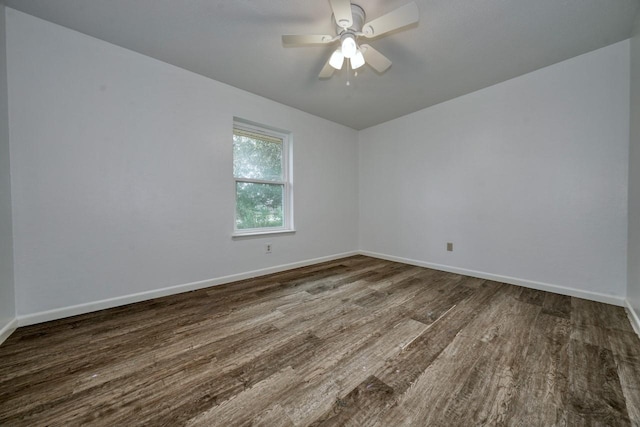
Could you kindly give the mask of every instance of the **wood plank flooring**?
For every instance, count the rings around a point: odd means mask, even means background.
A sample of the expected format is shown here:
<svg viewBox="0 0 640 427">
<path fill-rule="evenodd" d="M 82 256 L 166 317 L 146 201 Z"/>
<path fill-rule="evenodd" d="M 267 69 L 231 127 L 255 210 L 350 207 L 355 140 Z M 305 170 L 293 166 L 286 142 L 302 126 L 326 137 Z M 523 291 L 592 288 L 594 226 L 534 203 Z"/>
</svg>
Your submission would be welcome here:
<svg viewBox="0 0 640 427">
<path fill-rule="evenodd" d="M 194 426 L 237 425 L 278 426 L 393 426 L 397 425 L 436 426 L 506 425 L 512 426 L 593 425 L 623 426 L 640 425 L 640 344 L 622 308 L 534 290 L 360 256 L 356 256 L 272 275 L 18 329 L 0 348 L 0 426 L 139 425 Z"/>
</svg>

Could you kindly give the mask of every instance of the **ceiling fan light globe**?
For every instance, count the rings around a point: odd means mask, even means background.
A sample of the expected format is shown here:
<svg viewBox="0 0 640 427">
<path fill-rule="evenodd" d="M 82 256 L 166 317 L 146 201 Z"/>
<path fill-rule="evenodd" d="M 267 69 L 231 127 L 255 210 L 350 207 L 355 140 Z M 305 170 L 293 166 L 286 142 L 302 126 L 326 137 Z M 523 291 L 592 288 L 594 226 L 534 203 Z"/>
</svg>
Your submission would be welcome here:
<svg viewBox="0 0 640 427">
<path fill-rule="evenodd" d="M 351 59 L 350 57 L 351 64 L 351 68 L 355 70 L 359 68 L 365 64 L 365 60 L 363 55 L 361 51 L 359 49 Z"/>
<path fill-rule="evenodd" d="M 355 39 L 352 35 L 347 35 L 342 38 L 341 45 L 342 53 L 346 58 L 350 58 L 355 55 L 357 51 L 357 47 Z"/>
<path fill-rule="evenodd" d="M 334 51 L 330 58 L 329 63 L 332 67 L 338 70 L 340 70 L 342 67 L 344 60 L 344 56 L 340 50 L 341 49 L 336 49 L 338 50 Z"/>
</svg>

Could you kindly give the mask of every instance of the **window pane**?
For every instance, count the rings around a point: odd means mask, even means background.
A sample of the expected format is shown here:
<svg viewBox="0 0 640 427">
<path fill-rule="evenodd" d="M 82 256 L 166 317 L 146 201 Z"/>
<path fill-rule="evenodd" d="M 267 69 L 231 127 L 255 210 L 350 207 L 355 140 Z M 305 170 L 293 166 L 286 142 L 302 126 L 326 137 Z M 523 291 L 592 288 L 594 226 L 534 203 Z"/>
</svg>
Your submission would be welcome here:
<svg viewBox="0 0 640 427">
<path fill-rule="evenodd" d="M 247 132 L 240 130 L 234 130 L 234 176 L 238 178 L 256 179 L 274 181 L 283 181 L 282 160 L 282 140 L 264 135 Z"/>
<path fill-rule="evenodd" d="M 266 184 L 258 183 L 236 182 L 236 229 L 248 229 L 270 227 L 284 227 L 283 201 L 284 185 L 278 184 Z"/>
</svg>

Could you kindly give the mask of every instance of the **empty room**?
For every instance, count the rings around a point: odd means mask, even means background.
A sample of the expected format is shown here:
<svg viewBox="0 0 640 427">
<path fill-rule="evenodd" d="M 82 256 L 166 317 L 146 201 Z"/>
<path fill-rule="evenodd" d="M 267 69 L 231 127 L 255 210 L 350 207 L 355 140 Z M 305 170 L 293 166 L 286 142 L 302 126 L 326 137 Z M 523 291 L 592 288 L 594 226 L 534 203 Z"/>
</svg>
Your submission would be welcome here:
<svg viewBox="0 0 640 427">
<path fill-rule="evenodd" d="M 0 426 L 330 426 L 640 426 L 640 0 L 276 0 L 0 0 Z"/>
</svg>

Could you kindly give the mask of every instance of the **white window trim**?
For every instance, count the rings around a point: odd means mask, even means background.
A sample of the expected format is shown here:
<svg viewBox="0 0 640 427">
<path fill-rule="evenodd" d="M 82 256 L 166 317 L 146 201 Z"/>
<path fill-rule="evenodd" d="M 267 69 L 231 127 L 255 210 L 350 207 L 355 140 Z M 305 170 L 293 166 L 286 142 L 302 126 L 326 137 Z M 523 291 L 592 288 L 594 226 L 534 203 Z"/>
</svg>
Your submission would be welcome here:
<svg viewBox="0 0 640 427">
<path fill-rule="evenodd" d="M 233 128 L 274 137 L 282 140 L 282 152 L 283 180 L 279 181 L 239 178 L 233 176 L 234 196 L 233 224 L 234 228 L 232 235 L 233 239 L 244 237 L 259 236 L 276 234 L 295 233 L 293 217 L 293 196 L 291 174 L 292 167 L 291 158 L 291 133 L 275 129 L 254 123 L 248 122 L 234 117 Z M 236 192 L 237 182 L 245 182 L 284 185 L 283 196 L 283 205 L 284 225 L 281 227 L 242 229 L 236 229 L 237 201 L 237 197 Z"/>
</svg>

